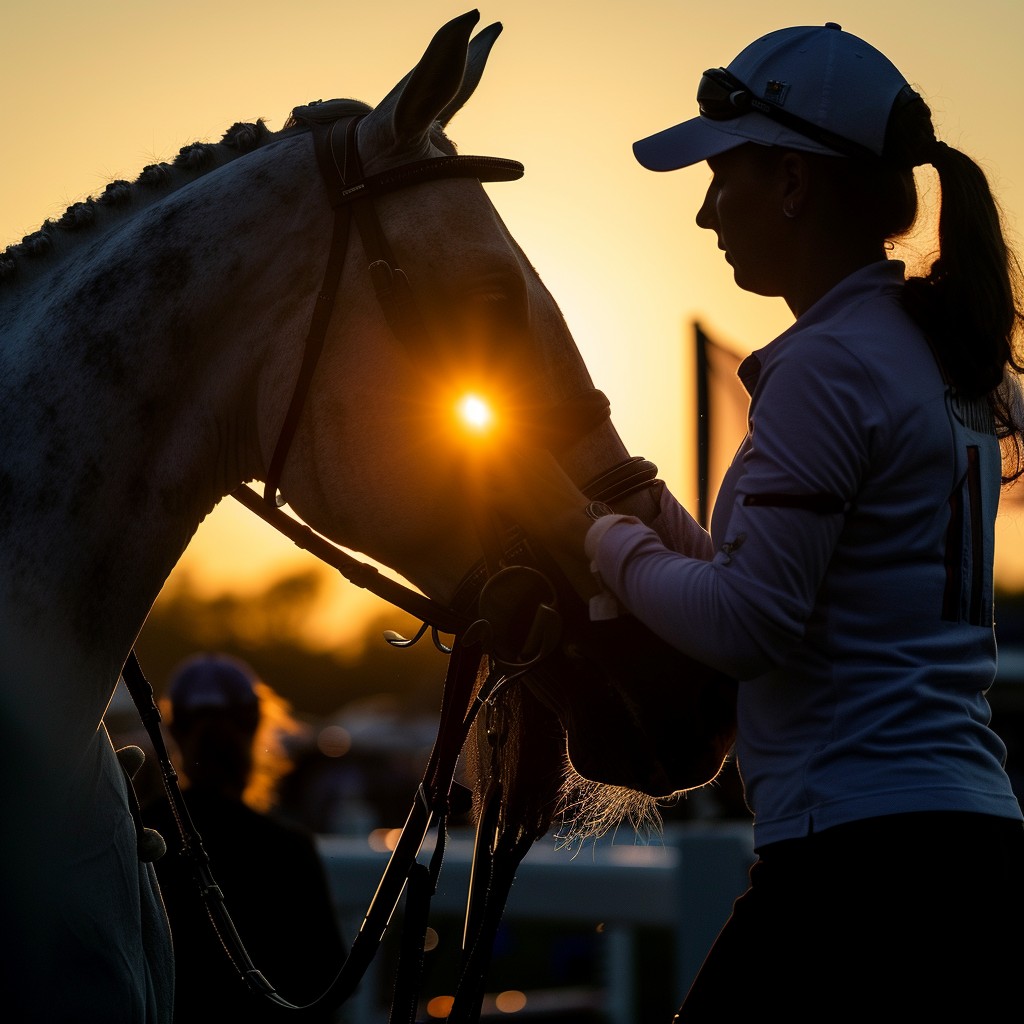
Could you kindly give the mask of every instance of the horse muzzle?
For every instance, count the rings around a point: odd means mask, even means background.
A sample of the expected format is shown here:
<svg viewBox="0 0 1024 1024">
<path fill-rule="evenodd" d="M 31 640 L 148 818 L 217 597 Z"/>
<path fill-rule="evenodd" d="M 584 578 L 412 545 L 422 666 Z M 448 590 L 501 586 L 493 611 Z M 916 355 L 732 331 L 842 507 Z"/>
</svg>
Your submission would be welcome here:
<svg viewBox="0 0 1024 1024">
<path fill-rule="evenodd" d="M 736 682 L 676 650 L 631 615 L 591 622 L 588 608 L 553 560 L 515 531 L 505 558 L 515 563 L 485 579 L 475 604 L 479 617 L 462 637 L 462 643 L 478 643 L 504 674 L 521 680 L 557 716 L 566 735 L 566 752 L 573 769 L 586 780 L 662 797 L 706 784 L 718 774 L 735 740 Z"/>
</svg>

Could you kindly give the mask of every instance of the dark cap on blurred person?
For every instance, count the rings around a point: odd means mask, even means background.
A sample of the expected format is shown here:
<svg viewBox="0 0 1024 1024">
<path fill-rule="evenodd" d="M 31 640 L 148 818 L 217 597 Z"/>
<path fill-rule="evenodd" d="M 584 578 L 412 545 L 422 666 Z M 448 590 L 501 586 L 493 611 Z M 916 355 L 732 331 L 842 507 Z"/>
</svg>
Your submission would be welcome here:
<svg viewBox="0 0 1024 1024">
<path fill-rule="evenodd" d="M 177 718 L 202 712 L 255 713 L 258 719 L 259 698 L 255 688 L 257 678 L 251 667 L 242 661 L 229 655 L 204 653 L 192 656 L 182 663 L 173 674 L 168 693 L 173 716 Z"/>
</svg>

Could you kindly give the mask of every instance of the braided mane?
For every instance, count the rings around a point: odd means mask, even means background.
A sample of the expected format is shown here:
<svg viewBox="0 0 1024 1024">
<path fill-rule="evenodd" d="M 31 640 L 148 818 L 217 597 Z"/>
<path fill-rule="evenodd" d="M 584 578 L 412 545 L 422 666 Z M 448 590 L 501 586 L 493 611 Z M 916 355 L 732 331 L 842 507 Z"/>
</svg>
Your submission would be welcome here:
<svg viewBox="0 0 1024 1024">
<path fill-rule="evenodd" d="M 101 194 L 73 204 L 58 219 L 49 219 L 37 230 L 0 252 L 0 285 L 16 278 L 21 267 L 28 268 L 53 252 L 61 242 L 80 237 L 96 225 L 101 214 L 107 211 L 130 211 L 159 199 L 201 176 L 276 139 L 310 129 L 306 121 L 295 116 L 297 112 L 308 110 L 313 104 L 295 108 L 280 132 L 270 132 L 262 118 L 252 123 L 236 122 L 226 131 L 218 143 L 196 142 L 183 146 L 172 161 L 146 165 L 133 182 L 121 179 L 110 182 Z M 367 112 L 370 108 L 357 100 L 333 100 L 322 105 L 340 114 Z"/>
</svg>

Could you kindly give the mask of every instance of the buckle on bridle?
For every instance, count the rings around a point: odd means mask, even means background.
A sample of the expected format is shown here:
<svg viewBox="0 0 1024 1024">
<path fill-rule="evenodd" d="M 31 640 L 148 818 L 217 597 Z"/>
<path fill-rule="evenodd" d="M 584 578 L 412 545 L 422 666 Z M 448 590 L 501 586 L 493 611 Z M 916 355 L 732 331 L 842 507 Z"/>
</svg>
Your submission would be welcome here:
<svg viewBox="0 0 1024 1024">
<path fill-rule="evenodd" d="M 547 577 L 537 569 L 516 564 L 501 570 L 487 580 L 480 592 L 478 603 L 480 618 L 470 625 L 461 639 L 467 644 L 480 643 L 488 656 L 502 667 L 517 670 L 532 667 L 553 653 L 561 639 L 562 619 L 557 609 L 555 589 Z"/>
</svg>

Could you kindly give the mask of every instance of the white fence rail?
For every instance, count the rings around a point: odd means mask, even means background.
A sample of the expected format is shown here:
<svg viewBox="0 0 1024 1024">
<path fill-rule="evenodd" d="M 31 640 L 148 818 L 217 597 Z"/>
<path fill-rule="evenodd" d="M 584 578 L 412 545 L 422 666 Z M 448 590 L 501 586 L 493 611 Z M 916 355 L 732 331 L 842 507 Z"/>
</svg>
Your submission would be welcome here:
<svg viewBox="0 0 1024 1024">
<path fill-rule="evenodd" d="M 744 823 L 699 823 L 667 829 L 663 844 L 640 846 L 605 843 L 587 846 L 574 856 L 550 840 L 535 845 L 521 866 L 506 911 L 506 919 L 602 926 L 602 965 L 597 985 L 606 1024 L 634 1024 L 637 982 L 635 939 L 638 928 L 661 927 L 673 934 L 673 989 L 682 996 L 729 911 L 733 900 L 746 886 L 747 870 L 753 859 L 751 827 Z M 340 918 L 349 937 L 355 932 L 389 856 L 371 850 L 365 840 L 327 836 L 319 841 Z M 448 842 L 433 911 L 438 914 L 457 915 L 464 909 L 471 857 L 471 839 L 453 836 Z M 377 1004 L 375 979 L 369 977 L 344 1012 L 348 1024 L 385 1024 L 388 1008 Z"/>
</svg>

